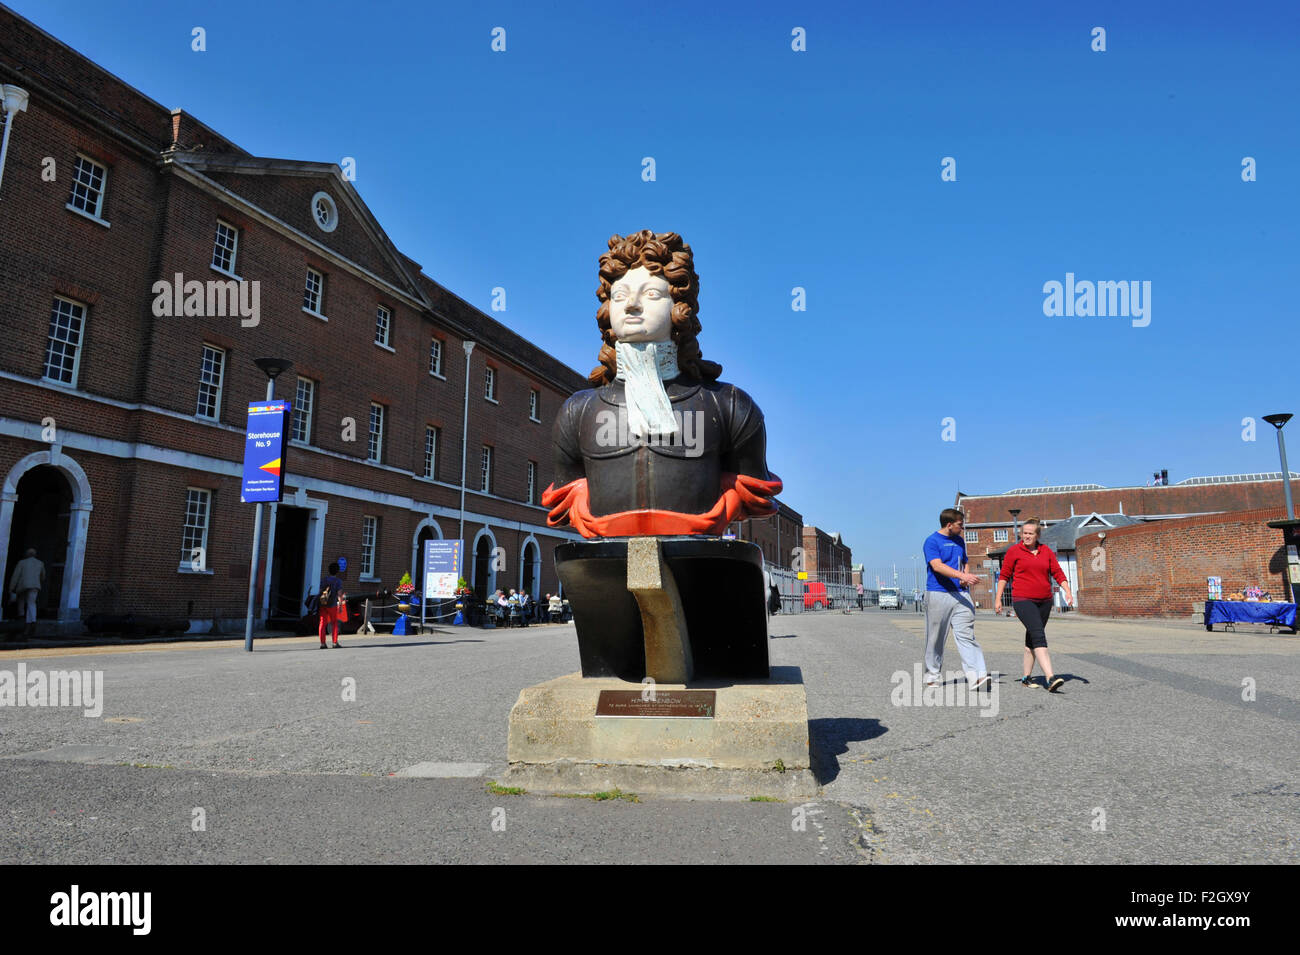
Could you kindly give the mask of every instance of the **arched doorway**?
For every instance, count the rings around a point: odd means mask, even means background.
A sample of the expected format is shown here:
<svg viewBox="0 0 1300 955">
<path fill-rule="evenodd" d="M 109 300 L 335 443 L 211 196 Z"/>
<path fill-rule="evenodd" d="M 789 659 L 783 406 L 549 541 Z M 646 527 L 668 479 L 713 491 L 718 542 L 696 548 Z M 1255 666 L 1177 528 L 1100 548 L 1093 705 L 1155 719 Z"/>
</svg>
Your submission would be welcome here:
<svg viewBox="0 0 1300 955">
<path fill-rule="evenodd" d="M 535 539 L 530 536 L 524 543 L 520 556 L 520 590 L 529 594 L 533 600 L 537 601 L 540 595 L 540 549 Z"/>
<path fill-rule="evenodd" d="M 46 576 L 45 587 L 38 596 L 37 619 L 57 619 L 65 574 L 69 523 L 71 515 L 72 491 L 66 478 L 54 466 L 42 465 L 29 470 L 19 481 L 12 521 L 5 573 L 6 586 L 16 564 L 24 557 L 27 548 L 35 548 L 37 557 L 44 563 Z"/>
<path fill-rule="evenodd" d="M 431 540 L 442 540 L 440 525 L 432 518 L 426 518 L 418 524 L 413 543 L 410 574 L 418 592 L 423 592 L 424 569 L 423 563 L 425 542 Z"/>
<path fill-rule="evenodd" d="M 17 561 L 22 559 L 28 547 L 34 547 L 46 570 L 46 584 L 38 599 L 38 617 L 68 623 L 80 620 L 80 598 L 91 502 L 90 487 L 84 469 L 57 448 L 52 450 L 35 452 L 18 461 L 5 476 L 0 501 L 0 552 L 5 558 L 5 586 Z"/>
<path fill-rule="evenodd" d="M 478 600 L 485 601 L 496 588 L 496 571 L 493 558 L 496 547 L 495 536 L 485 527 L 476 536 L 474 542 L 474 572 L 471 586 Z"/>
</svg>

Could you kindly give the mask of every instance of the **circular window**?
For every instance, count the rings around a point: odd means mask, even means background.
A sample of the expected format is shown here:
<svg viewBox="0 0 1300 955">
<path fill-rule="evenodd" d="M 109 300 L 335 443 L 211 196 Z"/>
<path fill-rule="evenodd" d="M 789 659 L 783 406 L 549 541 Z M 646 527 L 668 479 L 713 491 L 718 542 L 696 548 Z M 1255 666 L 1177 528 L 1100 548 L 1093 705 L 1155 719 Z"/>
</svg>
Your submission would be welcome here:
<svg viewBox="0 0 1300 955">
<path fill-rule="evenodd" d="M 326 192 L 318 192 L 313 197 L 311 201 L 313 219 L 321 230 L 328 233 L 334 231 L 338 223 L 337 207 L 331 197 Z"/>
</svg>

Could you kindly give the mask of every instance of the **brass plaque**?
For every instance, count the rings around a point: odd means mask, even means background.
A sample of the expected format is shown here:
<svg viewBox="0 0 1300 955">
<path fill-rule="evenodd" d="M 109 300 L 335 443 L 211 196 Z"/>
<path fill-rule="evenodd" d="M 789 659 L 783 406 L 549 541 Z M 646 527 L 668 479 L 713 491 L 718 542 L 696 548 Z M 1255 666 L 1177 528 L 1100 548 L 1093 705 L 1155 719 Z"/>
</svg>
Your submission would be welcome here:
<svg viewBox="0 0 1300 955">
<path fill-rule="evenodd" d="M 653 690 L 653 699 L 647 698 L 652 694 L 648 690 L 601 690 L 598 699 L 595 716 L 619 717 L 699 718 L 714 719 L 716 701 L 716 690 Z"/>
</svg>

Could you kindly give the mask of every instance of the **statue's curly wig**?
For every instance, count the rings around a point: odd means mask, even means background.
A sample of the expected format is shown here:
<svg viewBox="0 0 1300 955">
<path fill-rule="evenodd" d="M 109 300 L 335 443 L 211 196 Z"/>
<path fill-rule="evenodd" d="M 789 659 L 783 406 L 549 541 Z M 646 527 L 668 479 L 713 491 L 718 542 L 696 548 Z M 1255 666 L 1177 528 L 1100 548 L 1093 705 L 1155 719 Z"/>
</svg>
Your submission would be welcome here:
<svg viewBox="0 0 1300 955">
<path fill-rule="evenodd" d="M 698 319 L 698 277 L 694 270 L 692 249 L 674 232 L 656 234 L 648 229 L 626 236 L 613 235 L 608 241 L 609 251 L 600 256 L 597 322 L 603 341 L 598 357 L 600 364 L 589 374 L 589 380 L 597 386 L 613 381 L 616 374 L 616 340 L 612 332 L 609 302 L 613 283 L 629 271 L 643 266 L 651 273 L 663 277 L 669 284 L 673 306 L 671 312 L 671 338 L 677 345 L 678 366 L 684 373 L 702 381 L 715 381 L 723 371 L 720 365 L 702 358 L 697 338 L 702 328 Z"/>
</svg>

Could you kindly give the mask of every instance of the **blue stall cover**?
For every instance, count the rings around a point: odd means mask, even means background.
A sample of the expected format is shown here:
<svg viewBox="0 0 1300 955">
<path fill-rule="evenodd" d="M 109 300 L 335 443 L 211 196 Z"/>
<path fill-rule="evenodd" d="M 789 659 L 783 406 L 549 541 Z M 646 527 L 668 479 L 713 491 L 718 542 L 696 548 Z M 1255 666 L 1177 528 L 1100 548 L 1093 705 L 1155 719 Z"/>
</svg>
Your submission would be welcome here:
<svg viewBox="0 0 1300 955">
<path fill-rule="evenodd" d="M 1295 628 L 1297 605 L 1293 603 L 1207 600 L 1205 605 L 1204 622 L 1207 630 L 1215 623 L 1251 622 L 1282 626 Z"/>
</svg>

